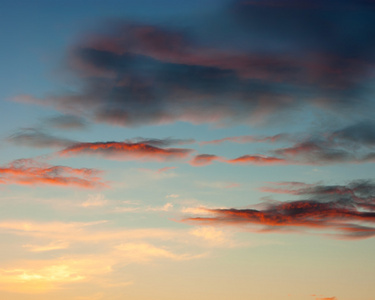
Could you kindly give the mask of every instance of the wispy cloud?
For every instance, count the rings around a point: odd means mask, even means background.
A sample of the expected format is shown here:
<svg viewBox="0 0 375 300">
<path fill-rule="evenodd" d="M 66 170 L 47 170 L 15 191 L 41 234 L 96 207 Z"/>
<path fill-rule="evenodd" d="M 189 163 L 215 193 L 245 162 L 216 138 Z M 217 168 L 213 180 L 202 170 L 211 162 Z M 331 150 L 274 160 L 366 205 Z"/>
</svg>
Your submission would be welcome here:
<svg viewBox="0 0 375 300">
<path fill-rule="evenodd" d="M 242 208 L 244 209 L 227 208 L 221 209 L 205 209 L 209 216 L 201 217 L 192 217 L 184 220 L 209 225 L 222 224 L 246 226 L 252 226 L 262 232 L 267 232 L 271 231 L 282 232 L 286 230 L 292 230 L 298 232 L 302 232 L 308 230 L 322 230 L 328 232 L 334 232 L 337 237 L 348 238 L 367 238 L 375 236 L 375 229 L 374 225 L 375 219 L 375 184 L 371 181 L 354 181 L 345 186 L 325 186 L 321 185 L 309 186 L 290 184 L 290 189 L 285 189 L 280 191 L 309 198 L 306 200 L 300 200 L 285 202 L 275 202 L 263 204 L 263 209 Z"/>
<path fill-rule="evenodd" d="M 198 143 L 201 145 L 206 145 L 215 144 L 213 145 L 221 144 L 225 142 L 240 143 L 240 144 L 249 143 L 253 143 L 272 142 L 276 142 L 276 141 L 285 139 L 286 135 L 284 134 L 280 134 L 266 137 L 254 136 L 247 135 L 241 136 L 227 137 L 219 139 L 208 141 L 203 141 Z"/>
<path fill-rule="evenodd" d="M 43 252 L 52 251 L 56 250 L 65 249 L 69 247 L 69 243 L 64 241 L 56 241 L 43 245 L 39 245 L 27 244 L 22 246 L 32 252 Z"/>
<path fill-rule="evenodd" d="M 215 155 L 209 154 L 198 154 L 200 155 L 196 155 L 190 162 L 191 165 L 196 166 L 205 166 L 211 164 L 213 161 L 220 160 L 221 162 L 222 158 L 220 157 Z"/>
<path fill-rule="evenodd" d="M 47 126 L 55 128 L 64 130 L 68 130 L 83 129 L 87 127 L 87 122 L 82 118 L 78 116 L 74 115 L 58 115 L 53 117 L 47 118 L 43 121 Z"/>
<path fill-rule="evenodd" d="M 101 194 L 97 194 L 93 195 L 89 195 L 86 201 L 82 202 L 81 205 L 83 207 L 102 207 L 108 204 L 108 200 Z"/>
<path fill-rule="evenodd" d="M 69 139 L 61 138 L 51 135 L 40 130 L 32 128 L 26 128 L 21 130 L 10 136 L 7 140 L 18 145 L 33 147 L 38 148 L 64 148 L 72 145 L 77 142 Z"/>
</svg>

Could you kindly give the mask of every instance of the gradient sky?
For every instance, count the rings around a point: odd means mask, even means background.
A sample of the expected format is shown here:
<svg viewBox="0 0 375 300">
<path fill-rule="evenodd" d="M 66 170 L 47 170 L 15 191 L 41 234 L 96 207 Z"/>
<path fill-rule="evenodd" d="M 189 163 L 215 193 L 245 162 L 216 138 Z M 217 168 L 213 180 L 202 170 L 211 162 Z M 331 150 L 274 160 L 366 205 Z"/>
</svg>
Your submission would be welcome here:
<svg viewBox="0 0 375 300">
<path fill-rule="evenodd" d="M 1 57 L 2 61 L 0 99 L 1 106 L 0 219 L 0 299 L 145 300 L 226 299 L 293 300 L 374 300 L 375 290 L 375 185 L 373 164 L 375 160 L 375 2 L 371 0 L 189 0 L 88 1 L 2 0 L 0 4 Z"/>
</svg>

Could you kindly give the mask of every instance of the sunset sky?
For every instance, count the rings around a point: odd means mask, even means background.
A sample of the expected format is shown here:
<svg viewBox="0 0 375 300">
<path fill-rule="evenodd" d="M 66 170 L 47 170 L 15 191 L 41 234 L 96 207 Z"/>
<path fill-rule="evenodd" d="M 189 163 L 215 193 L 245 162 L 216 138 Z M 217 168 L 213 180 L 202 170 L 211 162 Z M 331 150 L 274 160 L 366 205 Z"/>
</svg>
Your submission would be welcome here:
<svg viewBox="0 0 375 300">
<path fill-rule="evenodd" d="M 0 194 L 0 299 L 13 300 L 189 300 L 194 299 L 217 300 L 375 300 L 375 170 L 375 1 L 368 0 L 78 0 L 0 0 L 1 59 Z"/>
</svg>

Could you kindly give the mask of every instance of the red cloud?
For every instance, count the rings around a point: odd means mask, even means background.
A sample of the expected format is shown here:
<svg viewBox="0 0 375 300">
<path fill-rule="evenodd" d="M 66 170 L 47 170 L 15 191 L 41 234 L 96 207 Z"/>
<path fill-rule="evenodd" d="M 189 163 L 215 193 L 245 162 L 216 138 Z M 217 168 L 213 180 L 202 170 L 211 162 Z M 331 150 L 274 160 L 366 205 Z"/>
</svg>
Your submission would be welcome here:
<svg viewBox="0 0 375 300">
<path fill-rule="evenodd" d="M 287 162 L 285 159 L 261 155 L 246 155 L 233 159 L 225 161 L 229 163 L 240 164 L 251 164 L 268 165 L 279 164 L 283 164 Z"/>
<path fill-rule="evenodd" d="M 114 159 L 129 159 L 152 160 L 162 161 L 170 159 L 182 159 L 188 156 L 192 149 L 172 148 L 161 148 L 142 143 L 109 142 L 97 142 L 95 143 L 79 143 L 60 151 L 60 155 L 74 155 L 81 154 L 100 155 Z"/>
<path fill-rule="evenodd" d="M 79 169 L 63 166 L 53 166 L 45 164 L 41 164 L 29 159 L 21 159 L 13 162 L 4 167 L 0 167 L 0 184 L 13 184 L 28 185 L 41 184 L 65 186 L 76 186 L 86 188 L 91 188 L 105 186 L 100 180 L 100 178 L 96 176 L 99 170 L 83 168 Z"/>
</svg>

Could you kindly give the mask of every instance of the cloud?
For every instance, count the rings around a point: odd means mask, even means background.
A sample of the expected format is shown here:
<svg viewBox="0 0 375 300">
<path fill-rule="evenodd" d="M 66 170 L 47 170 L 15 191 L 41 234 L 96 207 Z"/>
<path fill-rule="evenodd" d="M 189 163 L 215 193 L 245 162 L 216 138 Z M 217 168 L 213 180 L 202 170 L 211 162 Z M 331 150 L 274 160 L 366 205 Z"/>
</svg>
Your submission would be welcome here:
<svg viewBox="0 0 375 300">
<path fill-rule="evenodd" d="M 19 145 L 37 148 L 64 148 L 72 145 L 77 142 L 69 139 L 59 138 L 54 136 L 46 133 L 40 130 L 32 128 L 25 128 L 10 136 L 7 140 L 17 145 Z"/>
<path fill-rule="evenodd" d="M 196 143 L 194 139 L 180 139 L 170 138 L 158 139 L 152 138 L 154 139 L 138 137 L 137 138 L 129 139 L 130 140 L 125 140 L 125 142 L 130 143 L 149 144 L 148 145 L 156 147 L 167 147 L 175 145 L 180 145 Z"/>
<path fill-rule="evenodd" d="M 196 166 L 205 166 L 211 164 L 213 161 L 218 160 L 222 160 L 222 158 L 215 155 L 207 154 L 199 154 L 201 155 L 196 155 L 190 162 L 191 165 Z"/>
<path fill-rule="evenodd" d="M 314 164 L 318 165 L 323 164 L 346 163 L 355 162 L 356 160 L 353 152 L 346 149 L 340 147 L 336 147 L 330 143 L 320 140 L 311 140 L 304 142 L 298 143 L 290 147 L 277 149 L 274 153 L 288 161 L 303 164 Z"/>
<path fill-rule="evenodd" d="M 105 199 L 104 195 L 100 194 L 95 194 L 97 195 L 89 195 L 87 199 L 87 200 L 82 203 L 81 204 L 82 207 L 102 207 L 108 204 L 108 200 Z"/>
<path fill-rule="evenodd" d="M 265 165 L 284 164 L 288 162 L 285 159 L 276 157 L 272 157 L 263 155 L 245 155 L 234 159 L 226 160 L 226 162 L 234 164 L 246 164 Z"/>
<path fill-rule="evenodd" d="M 281 139 L 285 139 L 285 134 L 279 134 L 277 135 L 265 137 L 253 136 L 248 135 L 231 137 L 227 137 L 219 139 L 208 141 L 203 141 L 199 143 L 200 145 L 219 144 L 226 142 L 239 143 L 250 143 L 271 142 L 275 142 Z"/>
<path fill-rule="evenodd" d="M 67 113 L 84 117 L 93 121 L 131 127 L 184 121 L 196 124 L 213 123 L 217 125 L 243 123 L 270 122 L 283 119 L 283 115 L 298 114 L 299 108 L 326 110 L 347 116 L 361 114 L 369 116 L 372 106 L 368 96 L 372 89 L 369 83 L 374 62 L 375 42 L 367 37 L 375 35 L 375 7 L 364 1 L 315 1 L 312 9 L 305 9 L 311 6 L 311 1 L 234 1 L 221 9 L 219 13 L 188 27 L 181 24 L 180 28 L 163 25 L 159 26 L 121 21 L 97 34 L 88 35 L 71 47 L 67 57 L 67 64 L 75 76 L 82 84 L 71 93 L 55 93 L 40 100 L 29 95 L 19 96 L 15 100 L 50 106 Z M 353 8 L 348 19 L 348 7 Z"/>
<path fill-rule="evenodd" d="M 24 220 L 1 220 L 0 225 L 0 233 L 16 237 L 23 247 L 18 244 L 11 243 L 10 247 L 14 246 L 23 256 L 23 260 L 13 259 L 2 263 L 0 270 L 0 279 L 2 283 L 0 289 L 20 293 L 41 293 L 56 290 L 60 291 L 67 285 L 84 283 L 94 284 L 98 289 L 129 284 L 130 278 L 124 278 L 123 268 L 130 264 L 148 264 L 160 260 L 183 261 L 201 258 L 207 256 L 207 249 L 201 246 L 201 237 L 191 235 L 189 229 L 138 228 L 140 229 L 110 227 L 114 223 L 105 221 L 83 222 L 56 222 Z M 41 260 L 37 259 L 42 253 L 52 251 L 49 256 Z M 195 246 L 186 249 L 186 242 Z"/>
<path fill-rule="evenodd" d="M 262 209 L 254 209 L 250 208 L 238 209 L 232 208 L 212 209 L 206 208 L 207 215 L 203 217 L 191 217 L 184 220 L 201 224 L 214 225 L 223 224 L 245 226 L 252 228 L 257 229 L 261 232 L 271 232 L 269 231 L 281 232 L 288 230 L 299 232 L 322 230 L 328 233 L 334 232 L 336 237 L 348 238 L 352 239 L 359 238 L 367 238 L 375 236 L 375 183 L 371 181 L 354 181 L 344 186 L 325 186 L 321 185 L 309 186 L 290 184 L 290 194 L 304 196 L 303 200 L 299 200 L 286 202 L 273 202 L 264 204 Z"/>
<path fill-rule="evenodd" d="M 116 245 L 116 249 L 119 250 L 120 255 L 123 255 L 131 259 L 131 261 L 136 262 L 149 261 L 147 260 L 158 258 L 166 258 L 174 260 L 187 260 L 191 259 L 195 257 L 198 258 L 198 256 L 194 256 L 186 254 L 177 254 L 163 248 L 157 247 L 151 244 L 147 243 L 124 243 L 117 246 Z"/>
<path fill-rule="evenodd" d="M 110 271 L 112 261 L 106 257 L 99 257 L 87 256 L 86 258 L 80 257 L 68 257 L 57 259 L 52 259 L 29 261 L 21 261 L 22 265 L 18 262 L 11 268 L 2 268 L 0 272 L 0 278 L 1 282 L 6 283 L 1 286 L 1 290 L 15 291 L 18 293 L 43 293 L 60 287 L 65 284 L 77 283 L 91 280 L 95 277 L 111 272 Z"/>
<path fill-rule="evenodd" d="M 375 122 L 371 121 L 362 121 L 362 122 L 349 126 L 333 132 L 329 138 L 332 140 L 339 142 L 344 142 L 356 144 L 356 146 L 375 146 Z"/>
<path fill-rule="evenodd" d="M 160 173 L 168 172 L 169 171 L 178 168 L 176 167 L 165 167 L 158 169 L 157 172 Z"/>
<path fill-rule="evenodd" d="M 7 184 L 30 185 L 37 185 L 41 184 L 45 185 L 68 186 L 73 186 L 85 188 L 93 188 L 104 187 L 106 186 L 97 175 L 100 173 L 98 170 L 85 168 L 78 169 L 65 166 L 52 166 L 48 164 L 43 164 L 30 159 L 20 159 L 12 162 L 7 165 L 0 168 L 0 184 Z"/>
<path fill-rule="evenodd" d="M 291 146 L 274 150 L 270 152 L 292 163 L 303 164 L 314 164 L 319 165 L 324 164 L 347 163 L 356 163 L 373 162 L 375 158 L 375 138 L 374 123 L 371 121 L 364 121 L 334 131 L 322 132 L 319 134 L 314 134 L 302 139 Z"/>
<path fill-rule="evenodd" d="M 173 204 L 171 203 L 166 203 L 166 204 L 160 207 L 147 207 L 146 210 L 149 211 L 155 211 L 158 212 L 156 211 L 164 212 L 162 211 L 166 212 L 169 211 L 173 208 Z"/>
<path fill-rule="evenodd" d="M 87 122 L 82 118 L 78 116 L 72 115 L 60 115 L 52 117 L 51 117 L 44 120 L 44 121 L 47 126 L 53 127 L 59 129 L 66 130 L 83 129 L 87 127 Z"/>
<path fill-rule="evenodd" d="M 59 152 L 61 156 L 86 155 L 94 155 L 103 156 L 111 159 L 126 160 L 130 160 L 134 159 L 138 160 L 159 161 L 182 159 L 186 158 L 193 150 L 181 148 L 162 148 L 143 143 L 112 142 L 97 142 L 93 143 L 77 143 Z"/>
<path fill-rule="evenodd" d="M 190 230 L 189 234 L 196 236 L 209 243 L 213 245 L 219 246 L 224 245 L 228 246 L 229 245 L 231 241 L 229 240 L 227 235 L 221 230 L 216 229 L 218 228 L 212 227 L 198 227 L 191 230 Z"/>
<path fill-rule="evenodd" d="M 168 198 L 178 198 L 181 196 L 177 194 L 169 194 L 165 197 Z"/>
<path fill-rule="evenodd" d="M 27 244 L 22 246 L 32 252 L 42 252 L 58 250 L 65 249 L 69 247 L 69 243 L 64 241 L 54 241 L 56 242 L 52 242 L 46 245 L 35 245 Z"/>
</svg>

